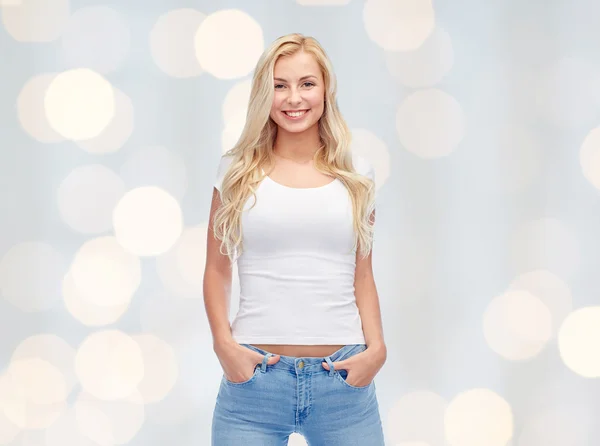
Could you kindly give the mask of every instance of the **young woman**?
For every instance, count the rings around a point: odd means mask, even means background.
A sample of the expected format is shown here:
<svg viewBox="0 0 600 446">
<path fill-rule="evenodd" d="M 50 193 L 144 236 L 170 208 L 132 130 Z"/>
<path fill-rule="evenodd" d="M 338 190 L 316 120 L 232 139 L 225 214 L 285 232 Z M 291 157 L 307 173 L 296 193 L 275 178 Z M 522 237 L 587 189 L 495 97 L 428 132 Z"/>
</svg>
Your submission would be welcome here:
<svg viewBox="0 0 600 446">
<path fill-rule="evenodd" d="M 292 431 L 303 435 L 310 446 L 379 446 L 384 444 L 374 378 L 386 360 L 379 304 L 371 263 L 375 199 L 374 170 L 365 159 L 350 153 L 350 133 L 336 103 L 336 82 L 329 59 L 316 39 L 292 33 L 276 40 L 259 59 L 253 78 L 246 124 L 238 143 L 221 158 L 211 205 L 204 288 L 205 305 L 213 337 L 214 350 L 224 371 L 213 416 L 212 439 L 213 446 L 285 446 Z M 237 261 L 240 286 L 240 307 L 230 328 L 229 303 L 232 275 L 232 264 Z"/>
</svg>

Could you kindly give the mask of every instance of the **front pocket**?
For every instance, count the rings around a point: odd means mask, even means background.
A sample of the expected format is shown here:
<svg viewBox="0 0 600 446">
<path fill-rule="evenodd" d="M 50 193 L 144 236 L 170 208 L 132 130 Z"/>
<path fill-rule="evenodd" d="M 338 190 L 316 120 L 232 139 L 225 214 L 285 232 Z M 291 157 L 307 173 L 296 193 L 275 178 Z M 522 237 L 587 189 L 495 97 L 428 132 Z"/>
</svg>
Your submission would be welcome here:
<svg viewBox="0 0 600 446">
<path fill-rule="evenodd" d="M 347 375 L 347 371 L 345 370 L 336 371 L 338 370 L 334 371 L 334 375 L 347 387 L 351 389 L 358 390 L 365 390 L 369 388 L 372 384 L 372 382 L 368 384 L 365 386 L 358 387 L 350 384 L 346 381 Z"/>
<path fill-rule="evenodd" d="M 260 371 L 261 365 L 259 364 L 258 363 L 255 367 L 253 375 L 248 380 L 241 382 L 233 382 L 229 380 L 223 374 L 224 382 L 229 385 L 234 386 L 240 386 L 248 384 L 254 381 Z"/>
</svg>

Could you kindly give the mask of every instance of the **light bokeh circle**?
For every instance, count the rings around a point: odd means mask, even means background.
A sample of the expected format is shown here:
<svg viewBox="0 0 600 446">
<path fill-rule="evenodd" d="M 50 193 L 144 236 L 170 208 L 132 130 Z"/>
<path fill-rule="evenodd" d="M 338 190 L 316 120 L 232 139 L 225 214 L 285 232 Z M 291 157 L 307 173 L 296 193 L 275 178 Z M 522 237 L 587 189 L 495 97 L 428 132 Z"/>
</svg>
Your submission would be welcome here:
<svg viewBox="0 0 600 446">
<path fill-rule="evenodd" d="M 85 242 L 76 253 L 72 263 L 70 271 L 76 292 L 83 299 L 94 305 L 101 306 L 112 306 L 128 304 L 141 283 L 141 267 L 139 258 L 124 249 L 113 236 L 102 236 Z"/>
<path fill-rule="evenodd" d="M 382 48 L 388 51 L 410 51 L 419 48 L 432 32 L 435 26 L 435 12 L 431 0 L 369 0 L 364 3 L 363 16 L 366 31 L 369 38 Z"/>
<path fill-rule="evenodd" d="M 76 145 L 88 153 L 98 154 L 113 153 L 119 151 L 127 142 L 133 133 L 135 124 L 135 112 L 131 98 L 119 89 L 113 88 L 115 96 L 115 113 L 108 126 L 103 129 L 102 132 L 92 139 L 80 140 L 75 141 Z"/>
<path fill-rule="evenodd" d="M 504 446 L 512 439 L 514 428 L 513 413 L 509 404 L 498 394 L 488 389 L 482 388 L 477 388 L 464 391 L 451 400 L 446 410 L 444 423 L 447 443 L 451 446 Z"/>
<path fill-rule="evenodd" d="M 98 305 L 88 298 L 75 285 L 71 271 L 65 275 L 63 282 L 63 299 L 66 310 L 71 314 L 71 316 L 84 325 L 94 327 L 102 326 L 112 324 L 118 321 L 126 312 L 129 308 L 130 304 L 129 298 L 132 296 L 123 295 L 123 302 L 110 305 Z"/>
<path fill-rule="evenodd" d="M 138 256 L 155 256 L 165 253 L 176 243 L 183 230 L 183 215 L 178 201 L 171 195 L 159 187 L 150 186 L 136 188 L 129 191 L 120 199 L 113 211 L 113 225 L 116 238 L 121 246 L 129 252 Z"/>
<path fill-rule="evenodd" d="M 490 348 L 506 359 L 515 361 L 529 359 L 540 353 L 552 336 L 552 315 L 547 306 L 536 296 L 525 290 L 510 290 L 492 299 L 487 307 L 483 316 L 483 330 L 486 341 Z"/>
<path fill-rule="evenodd" d="M 153 61 L 164 73 L 175 78 L 190 78 L 202 74 L 203 70 L 196 57 L 196 52 L 194 44 L 195 35 L 206 15 L 201 12 L 191 8 L 182 8 L 169 11 L 158 18 L 151 31 L 149 40 L 151 53 Z"/>
<path fill-rule="evenodd" d="M 202 68 L 209 73 L 220 79 L 235 79 L 249 74 L 254 68 L 264 49 L 264 39 L 261 26 L 255 19 L 243 11 L 234 9 L 224 9 L 209 15 L 200 25 L 195 35 L 195 42 L 196 56 Z"/>
<path fill-rule="evenodd" d="M 45 95 L 44 102 L 47 118 L 52 129 L 67 139 L 76 141 L 95 138 L 108 126 L 115 114 L 115 93 L 110 83 L 101 75 L 87 68 L 77 68 L 60 73 L 53 78 L 49 85 Z"/>
<path fill-rule="evenodd" d="M 79 393 L 73 406 L 79 429 L 84 432 L 87 437 L 91 439 L 99 446 L 108 445 L 128 445 L 140 431 L 145 421 L 145 407 L 138 393 L 135 389 L 127 398 L 108 401 L 99 399 L 84 391 Z"/>
<path fill-rule="evenodd" d="M 559 330 L 558 337 L 558 347 L 561 358 L 567 367 L 577 374 L 587 378 L 600 378 L 600 306 L 589 306 L 573 311 L 564 321 Z"/>
<path fill-rule="evenodd" d="M 405 394 L 393 404 L 388 413 L 387 434 L 392 444 L 417 444 L 421 442 L 425 444 L 443 444 L 445 436 L 444 427 L 444 417 L 448 402 L 441 396 L 431 391 L 425 390 L 416 390 Z"/>
<path fill-rule="evenodd" d="M 144 365 L 142 352 L 138 344 L 127 334 L 119 330 L 112 329 L 95 332 L 87 336 L 78 348 L 75 359 L 75 369 L 82 386 L 85 391 L 100 400 L 112 401 L 126 398 L 133 394 L 144 377 Z"/>
<path fill-rule="evenodd" d="M 179 367 L 177 358 L 174 349 L 166 342 L 155 335 L 150 333 L 142 333 L 132 337 L 139 345 L 143 356 L 145 373 L 143 379 L 137 388 L 140 397 L 145 404 L 151 403 L 155 403 L 164 399 L 173 388 L 178 378 L 179 372 Z"/>
<path fill-rule="evenodd" d="M 600 192 L 600 127 L 596 127 L 589 132 L 582 143 L 579 153 L 579 159 L 582 172 L 587 181 Z"/>
<path fill-rule="evenodd" d="M 14 40 L 21 42 L 51 42 L 60 37 L 68 21 L 71 11 L 69 0 L 8 0 L 9 3 L 2 8 L 2 14 L 0 14 L 5 29 Z"/>
<path fill-rule="evenodd" d="M 37 141 L 44 143 L 54 143 L 63 141 L 65 138 L 54 130 L 50 125 L 47 118 L 44 103 L 45 94 L 50 84 L 58 73 L 42 73 L 34 76 L 27 80 L 19 93 L 17 100 L 17 110 L 19 122 L 24 131 Z"/>
<path fill-rule="evenodd" d="M 454 54 L 451 37 L 446 31 L 437 26 L 420 47 L 412 51 L 387 51 L 384 55 L 387 67 L 390 73 L 402 84 L 412 88 L 417 88 L 430 87 L 440 82 L 451 69 L 454 63 Z"/>
<path fill-rule="evenodd" d="M 452 153 L 458 146 L 464 137 L 466 130 L 466 117 L 459 102 L 447 93 L 439 89 L 431 88 L 416 91 L 408 96 L 399 106 L 396 117 L 396 126 L 400 140 L 405 148 L 410 152 L 422 158 L 429 159 L 443 157 Z"/>
</svg>

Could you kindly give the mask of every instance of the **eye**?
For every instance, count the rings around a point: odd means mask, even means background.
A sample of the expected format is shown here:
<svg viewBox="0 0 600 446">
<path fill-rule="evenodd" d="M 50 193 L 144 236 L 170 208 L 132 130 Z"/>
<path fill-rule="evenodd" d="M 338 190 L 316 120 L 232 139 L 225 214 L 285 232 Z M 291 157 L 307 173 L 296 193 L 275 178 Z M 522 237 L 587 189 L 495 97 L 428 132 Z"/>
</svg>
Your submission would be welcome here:
<svg viewBox="0 0 600 446">
<path fill-rule="evenodd" d="M 273 87 L 276 89 L 278 89 L 278 87 L 283 87 L 283 85 L 281 84 L 277 84 Z"/>
<path fill-rule="evenodd" d="M 314 86 L 315 84 L 309 81 L 306 82 L 302 85 L 305 85 Z"/>
</svg>

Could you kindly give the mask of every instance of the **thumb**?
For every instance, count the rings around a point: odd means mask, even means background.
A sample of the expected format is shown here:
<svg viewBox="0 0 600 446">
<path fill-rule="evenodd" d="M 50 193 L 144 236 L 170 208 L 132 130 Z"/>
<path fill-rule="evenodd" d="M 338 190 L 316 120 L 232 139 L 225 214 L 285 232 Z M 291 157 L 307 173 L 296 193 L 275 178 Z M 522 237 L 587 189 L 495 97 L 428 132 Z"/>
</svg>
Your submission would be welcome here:
<svg viewBox="0 0 600 446">
<path fill-rule="evenodd" d="M 280 360 L 280 356 L 278 355 L 274 355 L 269 358 L 267 364 L 271 365 L 276 363 Z"/>
<path fill-rule="evenodd" d="M 344 368 L 344 366 L 343 361 L 335 361 L 337 362 L 332 362 L 333 365 L 335 370 L 339 370 Z M 327 370 L 329 371 L 330 369 L 329 364 L 328 366 L 327 362 L 322 362 L 323 367 Z"/>
</svg>

